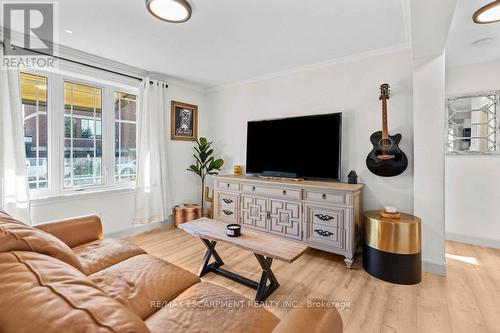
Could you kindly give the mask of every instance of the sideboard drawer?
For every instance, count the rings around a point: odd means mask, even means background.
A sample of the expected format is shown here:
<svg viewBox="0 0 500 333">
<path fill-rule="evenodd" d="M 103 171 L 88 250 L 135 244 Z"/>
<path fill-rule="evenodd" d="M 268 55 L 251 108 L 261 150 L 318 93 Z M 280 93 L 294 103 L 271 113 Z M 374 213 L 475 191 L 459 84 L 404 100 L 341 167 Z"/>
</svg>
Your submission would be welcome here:
<svg viewBox="0 0 500 333">
<path fill-rule="evenodd" d="M 216 192 L 215 203 L 214 219 L 222 221 L 229 223 L 238 223 L 239 207 L 239 196 L 237 193 L 225 192 Z"/>
<path fill-rule="evenodd" d="M 239 191 L 240 187 L 239 183 L 235 182 L 228 181 L 224 180 L 216 180 L 216 187 L 222 190 L 229 191 Z"/>
<path fill-rule="evenodd" d="M 304 219 L 306 223 L 329 226 L 337 228 L 345 228 L 345 213 L 346 209 L 342 207 L 335 207 L 327 205 L 321 205 L 309 203 L 304 203 Z"/>
<path fill-rule="evenodd" d="M 336 228 L 332 226 L 320 225 L 312 223 L 308 223 L 307 226 L 306 237 L 305 241 L 320 244 L 326 246 L 342 249 L 344 248 L 344 229 Z"/>
<path fill-rule="evenodd" d="M 244 192 L 251 193 L 255 195 L 263 196 L 267 196 L 285 199 L 297 200 L 301 200 L 301 189 L 296 189 L 268 187 L 249 184 L 242 184 L 242 191 Z"/>
<path fill-rule="evenodd" d="M 312 201 L 326 203 L 330 204 L 351 205 L 352 203 L 352 194 L 344 192 L 331 191 L 327 191 L 323 192 L 319 190 L 304 190 L 304 201 Z"/>
</svg>

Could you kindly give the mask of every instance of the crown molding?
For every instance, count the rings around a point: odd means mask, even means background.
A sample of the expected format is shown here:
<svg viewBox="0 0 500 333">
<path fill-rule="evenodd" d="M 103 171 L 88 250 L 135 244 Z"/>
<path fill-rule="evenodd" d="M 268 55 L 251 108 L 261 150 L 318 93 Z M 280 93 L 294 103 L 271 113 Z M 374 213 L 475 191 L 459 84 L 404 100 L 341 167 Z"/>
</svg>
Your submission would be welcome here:
<svg viewBox="0 0 500 333">
<path fill-rule="evenodd" d="M 157 72 L 149 71 L 99 56 L 83 51 L 66 46 L 54 43 L 55 54 L 61 57 L 77 61 L 94 66 L 101 67 L 124 74 L 140 78 L 145 77 L 164 82 L 168 84 L 193 90 L 203 93 L 206 91 L 206 86 Z M 11 33 L 11 40 L 13 44 L 22 43 L 25 35 L 20 32 L 12 30 Z M 84 66 L 61 60 L 65 69 L 83 69 Z M 118 74 L 111 74 L 106 77 L 118 76 Z"/>
<path fill-rule="evenodd" d="M 316 63 L 291 69 L 279 72 L 269 74 L 231 83 L 216 86 L 206 89 L 206 93 L 211 92 L 224 90 L 258 82 L 286 76 L 293 74 L 324 68 L 336 65 L 358 61 L 377 56 L 405 51 L 411 49 L 411 45 L 408 41 L 401 44 L 379 49 L 377 49 L 348 56 L 336 58 L 331 60 Z"/>
</svg>

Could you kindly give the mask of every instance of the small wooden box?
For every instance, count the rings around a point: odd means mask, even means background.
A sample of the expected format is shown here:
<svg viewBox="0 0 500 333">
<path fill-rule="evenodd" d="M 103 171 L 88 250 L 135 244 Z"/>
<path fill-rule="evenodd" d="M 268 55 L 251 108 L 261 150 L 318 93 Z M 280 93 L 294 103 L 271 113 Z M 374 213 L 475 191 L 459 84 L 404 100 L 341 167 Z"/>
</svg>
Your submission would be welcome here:
<svg viewBox="0 0 500 333">
<path fill-rule="evenodd" d="M 175 226 L 178 226 L 183 223 L 197 219 L 202 217 L 202 210 L 200 205 L 194 204 L 183 204 L 174 206 L 172 216 L 173 214 L 173 221 Z"/>
</svg>

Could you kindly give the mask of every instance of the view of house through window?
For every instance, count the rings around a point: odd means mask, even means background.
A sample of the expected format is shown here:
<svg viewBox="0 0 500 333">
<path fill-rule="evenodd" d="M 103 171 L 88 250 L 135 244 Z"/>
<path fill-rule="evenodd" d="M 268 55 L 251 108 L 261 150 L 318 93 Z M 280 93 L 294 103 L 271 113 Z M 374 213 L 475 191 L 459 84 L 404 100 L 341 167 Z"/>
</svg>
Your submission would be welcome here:
<svg viewBox="0 0 500 333">
<path fill-rule="evenodd" d="M 20 78 L 22 105 L 24 124 L 24 137 L 26 157 L 28 184 L 30 189 L 36 189 L 47 188 L 48 185 L 47 150 L 47 79 L 41 76 L 21 73 Z"/>
<path fill-rule="evenodd" d="M 136 96 L 130 94 L 119 92 L 115 92 L 115 101 L 114 105 L 115 115 L 115 181 L 130 180 L 136 180 Z"/>
<path fill-rule="evenodd" d="M 102 184 L 103 180 L 102 173 L 102 88 L 69 82 L 64 82 L 64 187 L 70 187 Z"/>
<path fill-rule="evenodd" d="M 130 182 L 135 182 L 137 150 L 136 139 L 136 109 L 137 97 L 132 86 L 130 90 L 123 88 L 119 88 L 109 83 L 78 82 L 57 73 L 32 72 L 19 74 L 21 91 L 27 176 L 30 190 L 35 191 L 41 189 L 40 196 L 55 195 L 62 191 L 99 186 L 128 187 Z"/>
</svg>

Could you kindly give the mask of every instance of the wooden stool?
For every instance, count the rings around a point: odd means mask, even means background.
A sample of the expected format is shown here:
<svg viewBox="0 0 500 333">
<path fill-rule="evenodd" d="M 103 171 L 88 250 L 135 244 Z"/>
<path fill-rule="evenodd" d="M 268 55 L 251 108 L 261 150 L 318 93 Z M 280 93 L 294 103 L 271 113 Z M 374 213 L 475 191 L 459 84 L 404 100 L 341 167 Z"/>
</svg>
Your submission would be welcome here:
<svg viewBox="0 0 500 333">
<path fill-rule="evenodd" d="M 402 284 L 406 285 L 419 283 L 421 279 L 421 222 L 420 218 L 402 212 L 399 219 L 386 218 L 380 216 L 380 211 L 368 211 L 364 213 L 363 254 L 363 266 L 366 272 L 373 276 L 385 281 L 397 284 Z"/>
<path fill-rule="evenodd" d="M 173 210 L 173 221 L 175 226 L 178 226 L 183 223 L 197 219 L 202 217 L 202 213 L 201 206 L 196 204 L 182 204 L 174 207 Z"/>
</svg>

